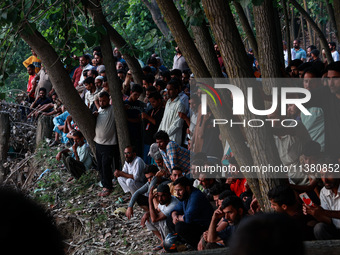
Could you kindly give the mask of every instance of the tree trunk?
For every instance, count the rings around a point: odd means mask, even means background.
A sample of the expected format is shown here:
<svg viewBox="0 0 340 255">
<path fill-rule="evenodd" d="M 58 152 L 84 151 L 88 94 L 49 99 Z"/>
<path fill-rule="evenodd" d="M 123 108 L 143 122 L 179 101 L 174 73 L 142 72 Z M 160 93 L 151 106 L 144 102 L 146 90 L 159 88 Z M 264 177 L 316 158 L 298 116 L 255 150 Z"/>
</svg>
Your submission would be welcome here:
<svg viewBox="0 0 340 255">
<path fill-rule="evenodd" d="M 311 27 L 309 23 L 307 21 L 307 25 L 309 37 L 309 45 L 311 45 L 313 41 L 313 35 Z M 310 15 L 309 12 L 307 4 L 307 1 L 305 0 L 303 0 L 304 8 L 308 14 L 309 15 Z"/>
<path fill-rule="evenodd" d="M 303 48 L 306 48 L 306 39 L 304 27 L 303 17 L 300 13 L 300 25 L 301 35 L 303 39 L 302 42 L 303 40 Z"/>
<path fill-rule="evenodd" d="M 227 1 L 221 0 L 202 0 L 203 6 L 217 41 L 220 46 L 222 55 L 227 65 L 227 72 L 229 77 L 234 78 L 245 78 L 254 77 L 245 51 L 240 50 L 239 46 L 243 44 L 237 29 L 230 7 Z M 238 161 L 241 161 L 241 165 L 266 165 L 270 164 L 277 165 L 281 164 L 277 151 L 271 129 L 266 126 L 256 129 L 245 126 L 245 133 L 250 149 L 251 158 L 243 158 L 244 156 L 249 157 L 249 153 L 241 155 L 237 150 L 241 146 L 242 140 L 231 142 L 227 139 Z M 258 198 L 261 205 L 266 210 L 270 210 L 270 204 L 267 195 L 267 191 L 278 183 L 276 179 L 270 179 L 271 175 L 261 175 L 259 179 L 248 179 L 246 174 L 245 176 L 252 189 L 255 195 Z M 247 86 L 252 86 L 252 84 L 247 84 L 245 80 L 241 82 L 237 79 L 232 79 L 233 84 L 237 84 L 246 95 Z M 257 94 L 253 97 L 260 109 L 264 109 L 264 103 L 260 95 Z M 244 118 L 248 119 L 261 118 L 251 113 L 246 106 Z M 256 88 L 253 89 L 259 93 Z M 257 37 L 259 32 L 257 29 Z"/>
<path fill-rule="evenodd" d="M 251 21 L 248 21 L 248 20 L 243 8 L 239 2 L 235 1 L 233 1 L 233 6 L 234 4 L 237 13 L 239 17 L 243 30 L 245 33 L 247 37 L 251 48 L 252 48 L 256 59 L 260 59 L 258 57 L 258 47 L 257 42 L 250 24 Z"/>
<path fill-rule="evenodd" d="M 284 65 L 285 67 L 284 61 L 283 46 L 282 42 L 283 42 L 282 34 L 281 30 L 282 30 L 281 26 L 280 17 L 277 7 L 273 6 L 273 11 L 275 24 L 277 41 L 278 48 L 278 52 L 279 58 L 281 61 L 281 78 L 284 72 Z"/>
<path fill-rule="evenodd" d="M 339 31 L 340 29 L 340 0 L 333 0 L 333 5 L 334 9 L 333 9 L 334 11 L 335 23 L 337 31 Z M 340 42 L 340 32 L 338 32 L 337 37 L 339 44 Z"/>
<path fill-rule="evenodd" d="M 43 140 L 44 142 L 44 138 L 51 138 L 52 136 L 53 131 L 52 131 L 54 126 L 53 121 L 53 117 L 49 116 L 45 116 L 41 115 L 38 120 L 38 123 L 36 133 L 36 146 L 38 146 Z"/>
<path fill-rule="evenodd" d="M 69 76 L 60 60 L 60 58 L 53 48 L 39 32 L 30 26 L 29 22 L 23 24 L 20 30 L 20 36 L 37 54 L 46 68 L 50 79 L 56 92 L 78 126 L 89 144 L 93 152 L 95 152 L 95 148 L 93 140 L 95 133 L 95 119 L 89 109 L 81 99 L 78 93 L 74 87 Z"/>
<path fill-rule="evenodd" d="M 333 61 L 333 59 L 330 50 L 328 46 L 328 43 L 324 35 L 317 25 L 303 8 L 303 7 L 296 2 L 296 0 L 289 0 L 289 1 L 304 17 L 308 23 L 310 23 L 311 26 L 318 36 L 319 37 L 322 48 L 325 50 L 328 64 L 332 63 Z"/>
<path fill-rule="evenodd" d="M 257 34 L 257 38 L 259 49 L 259 61 L 261 68 L 261 74 L 263 78 L 274 77 L 272 78 L 282 77 L 282 62 L 280 58 L 279 49 L 278 44 L 282 44 L 282 40 L 278 43 L 277 37 L 277 31 L 275 23 L 273 2 L 270 0 L 264 0 L 261 5 L 255 6 L 254 4 L 253 11 L 254 17 Z"/>
<path fill-rule="evenodd" d="M 338 30 L 333 7 L 329 0 L 325 0 L 327 8 L 328 16 L 329 14 L 330 26 L 330 32 L 332 28 L 338 41 L 340 42 L 340 38 L 338 36 Z M 332 1 L 334 2 L 338 1 L 336 0 Z"/>
<path fill-rule="evenodd" d="M 284 17 L 285 21 L 286 35 L 287 50 L 288 56 L 288 65 L 290 64 L 291 60 L 291 51 L 290 47 L 291 43 L 291 38 L 290 31 L 289 20 L 287 8 L 286 2 L 285 0 L 281 0 L 281 4 L 283 9 Z"/>
<path fill-rule="evenodd" d="M 0 183 L 4 182 L 4 178 L 7 174 L 4 168 L 3 169 L 3 165 L 7 160 L 7 155 L 9 147 L 10 131 L 10 125 L 9 114 L 4 112 L 0 112 L 0 133 L 1 131 L 0 140 Z"/>
<path fill-rule="evenodd" d="M 152 16 L 152 18 L 155 23 L 167 41 L 172 41 L 173 39 L 171 32 L 168 27 L 162 16 L 162 14 L 156 2 L 156 0 L 142 0 L 142 1 L 148 9 L 150 12 Z"/>
<path fill-rule="evenodd" d="M 100 34 L 100 43 L 102 52 L 105 57 L 103 59 L 107 71 L 106 73 L 109 85 L 110 91 L 110 95 L 112 99 L 112 104 L 114 111 L 118 139 L 120 152 L 121 162 L 125 161 L 124 153 L 124 149 L 130 144 L 130 139 L 129 134 L 127 131 L 128 129 L 126 112 L 124 108 L 122 97 L 121 88 L 114 61 L 113 53 L 109 35 L 108 32 L 104 34 Z M 99 1 L 91 1 L 87 7 L 92 15 L 94 21 L 97 26 L 102 26 L 104 22 L 104 16 Z"/>
<path fill-rule="evenodd" d="M 200 25 L 190 25 L 195 39 L 195 43 L 197 48 L 205 63 L 212 77 L 223 77 L 222 71 L 218 61 L 216 53 L 214 49 L 214 45 L 206 22 L 204 18 Z M 187 16 L 194 17 L 195 14 L 191 5 L 195 4 L 195 8 L 201 8 L 198 1 L 194 2 L 191 0 L 189 4 L 187 0 L 183 3 L 187 12 Z M 199 20 L 202 17 L 196 16 Z M 202 10 L 198 13 L 202 14 Z"/>
</svg>

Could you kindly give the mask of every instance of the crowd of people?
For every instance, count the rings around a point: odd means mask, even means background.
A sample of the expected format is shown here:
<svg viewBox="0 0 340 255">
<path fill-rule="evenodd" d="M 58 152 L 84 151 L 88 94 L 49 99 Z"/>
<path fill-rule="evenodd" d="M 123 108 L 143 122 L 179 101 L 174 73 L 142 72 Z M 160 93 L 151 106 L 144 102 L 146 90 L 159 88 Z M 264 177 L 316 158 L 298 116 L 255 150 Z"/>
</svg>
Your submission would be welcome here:
<svg viewBox="0 0 340 255">
<path fill-rule="evenodd" d="M 136 202 L 145 212 L 141 220 L 142 226 L 146 226 L 161 242 L 155 249 L 177 249 L 181 242 L 186 248 L 202 250 L 227 246 L 242 222 L 262 213 L 260 205 L 254 196 L 245 178 L 230 176 L 215 178 L 203 173 L 192 179 L 191 170 L 192 165 L 210 165 L 217 162 L 239 168 L 236 157 L 227 141 L 221 141 L 219 133 L 211 129 L 213 116 L 201 114 L 200 89 L 192 90 L 190 84 L 194 78 L 178 46 L 171 70 L 164 66 L 161 58 L 153 53 L 143 68 L 143 84 L 135 84 L 125 59 L 116 47 L 113 51 L 128 123 L 128 132 L 132 144 L 124 149 L 125 162 L 120 162 L 115 116 L 106 76 L 106 72 L 100 47 L 95 47 L 92 55 L 86 54 L 79 57 L 79 66 L 69 71 L 72 82 L 79 95 L 96 118 L 95 138 L 96 152 L 96 165 L 103 190 L 97 195 L 105 197 L 111 194 L 115 185 L 120 185 L 124 192 L 132 194 L 126 213 L 127 219 L 133 218 L 133 209 Z M 271 119 L 295 119 L 299 125 L 288 128 L 273 126 L 274 139 L 283 166 L 302 166 L 306 173 L 288 172 L 286 183 L 270 190 L 267 195 L 273 210 L 296 222 L 296 226 L 304 240 L 340 238 L 340 181 L 334 172 L 329 171 L 330 165 L 339 170 L 340 157 L 340 81 L 340 62 L 335 43 L 329 43 L 335 63 L 328 63 L 320 59 L 320 52 L 313 44 L 307 48 L 307 53 L 300 46 L 299 40 L 295 40 L 291 49 L 292 61 L 288 62 L 287 45 L 283 42 L 286 65 L 286 77 L 299 79 L 301 86 L 311 91 L 311 100 L 304 105 L 313 115 L 305 115 L 293 104 L 287 106 L 287 116 L 281 116 L 277 111 L 267 117 Z M 40 114 L 54 116 L 54 138 L 50 144 L 51 148 L 62 142 L 67 146 L 57 154 L 56 158 L 63 161 L 73 178 L 78 178 L 93 166 L 91 151 L 79 128 L 58 98 L 48 77 L 48 73 L 32 50 L 32 57 L 23 62 L 30 76 L 27 88 L 28 100 L 31 104 L 29 111 L 23 109 L 23 117 L 36 119 Z M 250 48 L 248 54 L 254 73 L 254 77 L 261 77 L 261 69 Z M 215 44 L 215 50 L 223 73 L 226 77 L 222 58 Z M 318 165 L 324 166 L 318 175 L 307 171 Z M 312 200 L 311 204 L 301 200 L 300 196 Z M 142 94 L 146 99 L 140 101 Z M 293 98 L 299 98 L 297 93 Z"/>
</svg>

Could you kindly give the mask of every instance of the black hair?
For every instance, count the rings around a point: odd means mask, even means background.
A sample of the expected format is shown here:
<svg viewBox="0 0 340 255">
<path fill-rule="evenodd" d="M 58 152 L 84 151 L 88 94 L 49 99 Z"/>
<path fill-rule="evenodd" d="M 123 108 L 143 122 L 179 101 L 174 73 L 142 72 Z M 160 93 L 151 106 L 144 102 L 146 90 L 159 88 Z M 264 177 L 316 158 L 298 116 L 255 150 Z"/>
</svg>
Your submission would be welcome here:
<svg viewBox="0 0 340 255">
<path fill-rule="evenodd" d="M 180 85 L 177 79 L 171 79 L 168 83 L 168 85 L 172 85 L 174 89 L 175 89 L 179 90 L 180 86 Z"/>
<path fill-rule="evenodd" d="M 132 153 L 136 153 L 136 147 L 132 145 L 129 145 L 124 148 L 126 149 L 127 148 L 131 148 L 132 149 Z"/>
<path fill-rule="evenodd" d="M 161 193 L 171 194 L 170 191 L 170 190 L 169 186 L 165 183 L 160 183 L 162 184 L 159 184 L 157 188 L 157 192 L 163 192 Z"/>
<path fill-rule="evenodd" d="M 145 80 L 149 85 L 151 83 L 152 85 L 155 79 L 154 75 L 153 75 L 150 73 L 149 73 L 145 75 L 145 77 L 144 75 L 142 79 Z"/>
<path fill-rule="evenodd" d="M 301 65 L 303 62 L 299 59 L 294 59 L 296 60 L 292 60 L 290 63 L 290 67 L 293 66 L 297 67 Z"/>
<path fill-rule="evenodd" d="M 272 200 L 280 206 L 284 204 L 288 206 L 291 206 L 295 204 L 296 203 L 296 199 L 295 194 L 292 188 L 291 188 L 287 185 L 279 185 L 269 190 L 268 195 L 269 200 Z"/>
<path fill-rule="evenodd" d="M 76 130 L 73 134 L 73 136 L 80 137 L 78 138 L 83 138 L 84 137 L 81 131 Z"/>
<path fill-rule="evenodd" d="M 180 185 L 183 187 L 191 187 L 192 185 L 192 183 L 187 177 L 183 176 L 179 178 L 173 183 L 173 186 Z"/>
<path fill-rule="evenodd" d="M 1 208 L 0 212 L 1 238 L 2 249 L 10 251 L 11 254 L 34 254 L 41 255 L 45 254 L 58 255 L 64 255 L 64 249 L 63 238 L 61 234 L 58 230 L 52 217 L 45 208 L 27 196 L 23 193 L 8 187 L 0 187 L 0 200 Z M 24 238 L 20 238 L 20 245 L 18 245 L 18 239 L 13 237 L 18 235 L 18 230 Z"/>
<path fill-rule="evenodd" d="M 121 73 L 126 74 L 126 71 L 122 68 L 121 68 L 117 70 L 117 73 Z"/>
<path fill-rule="evenodd" d="M 169 79 L 170 81 L 171 77 L 170 71 L 166 70 L 167 71 L 162 71 L 160 74 L 160 76 L 167 78 L 168 81 Z"/>
<path fill-rule="evenodd" d="M 84 80 L 84 84 L 94 84 L 95 80 L 93 77 L 88 77 Z"/>
<path fill-rule="evenodd" d="M 170 75 L 173 75 L 177 77 L 181 77 L 182 75 L 182 71 L 179 69 L 174 69 L 170 71 Z"/>
<path fill-rule="evenodd" d="M 337 62 L 333 62 L 329 64 L 326 68 L 327 71 L 335 71 L 340 72 L 340 61 L 335 61 Z"/>
<path fill-rule="evenodd" d="M 183 169 L 182 168 L 178 166 L 174 166 L 171 171 L 172 172 L 174 170 L 183 172 Z"/>
<path fill-rule="evenodd" d="M 151 173 L 156 174 L 158 171 L 158 167 L 154 165 L 149 165 L 145 168 L 144 173 L 144 174 L 148 174 Z"/>
<path fill-rule="evenodd" d="M 92 70 L 88 70 L 90 71 L 92 75 L 98 76 L 98 71 L 93 69 L 90 69 Z"/>
<path fill-rule="evenodd" d="M 333 46 L 331 47 L 336 47 L 336 43 L 334 42 L 329 42 L 329 45 Z"/>
<path fill-rule="evenodd" d="M 39 89 L 39 92 L 42 91 L 44 91 L 46 94 L 47 92 L 46 88 L 42 87 Z"/>
<path fill-rule="evenodd" d="M 151 93 L 157 92 L 157 89 L 153 86 L 148 86 L 150 87 L 146 88 L 146 92 L 147 91 Z"/>
<path fill-rule="evenodd" d="M 101 47 L 99 46 L 97 46 L 93 48 L 93 51 L 101 52 Z"/>
<path fill-rule="evenodd" d="M 148 99 L 153 98 L 156 100 L 162 100 L 163 98 L 160 94 L 160 93 L 156 91 L 156 92 L 149 93 L 151 94 L 148 96 Z"/>
<path fill-rule="evenodd" d="M 313 63 L 309 62 L 305 62 L 307 63 L 302 63 L 301 65 L 297 66 L 298 70 L 301 71 L 305 70 L 307 68 L 311 67 Z"/>
<path fill-rule="evenodd" d="M 316 49 L 318 48 L 314 45 L 311 45 L 307 47 L 307 49 L 310 48 L 311 50 L 311 51 L 315 49 Z"/>
<path fill-rule="evenodd" d="M 244 205 L 242 199 L 236 196 L 227 196 L 223 201 L 221 207 L 222 210 L 229 206 L 231 206 L 237 210 L 239 209 L 243 209 L 244 211 Z"/>
<path fill-rule="evenodd" d="M 223 200 L 228 197 L 231 196 L 236 196 L 236 195 L 233 191 L 229 190 L 227 190 L 223 191 L 221 194 L 220 192 L 219 199 L 219 200 Z"/>
<path fill-rule="evenodd" d="M 101 58 L 103 58 L 103 56 L 101 52 L 97 52 L 93 55 L 96 55 L 100 57 Z"/>
<path fill-rule="evenodd" d="M 157 87 L 158 86 L 162 87 L 161 88 L 161 90 L 164 90 L 166 87 L 166 83 L 162 80 L 156 80 L 155 86 Z"/>
<path fill-rule="evenodd" d="M 145 66 L 142 68 L 142 72 L 143 71 L 147 73 L 151 73 L 152 71 L 151 67 L 149 66 Z"/>
<path fill-rule="evenodd" d="M 222 183 L 217 183 L 217 184 L 213 186 L 210 190 L 210 194 L 213 195 L 218 195 L 224 191 L 225 189 L 225 185 Z"/>
<path fill-rule="evenodd" d="M 321 76 L 322 76 L 320 71 L 315 67 L 314 66 L 310 66 L 310 67 L 305 68 L 302 75 L 303 78 L 306 73 L 310 73 L 315 75 L 315 78 L 321 78 Z"/>
<path fill-rule="evenodd" d="M 110 98 L 110 96 L 108 92 L 106 91 L 101 92 L 99 93 L 99 97 L 101 98 L 105 97 Z"/>
<path fill-rule="evenodd" d="M 91 59 L 89 55 L 85 54 L 80 57 L 83 57 L 88 61 L 92 60 Z"/>
<path fill-rule="evenodd" d="M 31 68 L 35 70 L 35 66 L 32 64 L 31 64 L 27 66 L 27 68 Z"/>
<path fill-rule="evenodd" d="M 149 64 L 156 65 L 157 67 L 158 63 L 158 62 L 156 58 L 152 57 L 150 57 L 147 61 L 148 66 Z"/>
<path fill-rule="evenodd" d="M 159 140 L 167 141 L 169 140 L 169 136 L 168 135 L 165 131 L 161 130 L 159 131 L 154 135 L 154 139 Z"/>
<path fill-rule="evenodd" d="M 139 94 L 143 93 L 143 89 L 141 85 L 137 84 L 134 84 L 132 87 L 131 91 L 132 93 L 134 92 L 141 93 Z"/>
<path fill-rule="evenodd" d="M 301 255 L 305 254 L 303 240 L 303 235 L 299 226 L 293 218 L 284 214 L 273 213 L 269 214 L 258 214 L 252 217 L 248 217 L 241 221 L 236 231 L 229 242 L 230 254 L 233 255 L 248 255 L 252 254 L 271 255 L 275 253 L 277 255 L 284 255 L 288 254 L 293 255 Z M 247 243 L 245 246 L 245 239 Z"/>
</svg>

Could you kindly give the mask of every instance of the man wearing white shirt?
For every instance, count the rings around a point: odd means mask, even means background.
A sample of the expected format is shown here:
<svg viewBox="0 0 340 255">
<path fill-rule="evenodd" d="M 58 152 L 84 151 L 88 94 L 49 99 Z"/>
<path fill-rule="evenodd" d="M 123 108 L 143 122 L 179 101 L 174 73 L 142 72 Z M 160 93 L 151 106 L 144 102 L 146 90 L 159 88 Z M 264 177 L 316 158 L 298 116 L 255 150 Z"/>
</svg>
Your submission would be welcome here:
<svg viewBox="0 0 340 255">
<path fill-rule="evenodd" d="M 164 113 L 163 118 L 157 131 L 163 130 L 169 135 L 170 139 L 180 145 L 182 144 L 182 129 L 184 120 L 179 117 L 179 112 L 186 113 L 186 109 L 179 96 L 179 83 L 175 80 L 170 80 L 167 85 L 167 89 L 169 98 L 166 104 Z"/>
<path fill-rule="evenodd" d="M 138 189 L 142 187 L 145 182 L 144 174 L 143 173 L 146 166 L 144 162 L 140 157 L 136 156 L 136 152 L 133 146 L 129 146 L 125 148 L 124 153 L 125 158 L 126 162 L 125 163 L 122 171 L 116 170 L 115 169 L 114 176 L 117 177 L 119 183 L 125 193 L 129 192 L 133 195 Z"/>
<path fill-rule="evenodd" d="M 111 193 L 113 188 L 112 183 L 112 175 L 113 171 L 112 164 L 114 158 L 115 167 L 119 167 L 119 151 L 118 147 L 114 114 L 113 107 L 109 104 L 110 100 L 110 95 L 106 92 L 101 92 L 99 95 L 99 103 L 100 107 L 98 111 L 93 113 L 97 117 L 96 121 L 95 136 L 94 141 L 96 145 L 97 170 L 99 171 L 103 187 L 103 191 L 98 194 L 100 196 L 107 196 Z"/>
<path fill-rule="evenodd" d="M 334 42 L 330 42 L 329 45 L 329 47 L 331 51 L 332 57 L 334 61 L 335 62 L 340 60 L 339 54 L 337 50 L 336 49 L 336 43 Z"/>
</svg>

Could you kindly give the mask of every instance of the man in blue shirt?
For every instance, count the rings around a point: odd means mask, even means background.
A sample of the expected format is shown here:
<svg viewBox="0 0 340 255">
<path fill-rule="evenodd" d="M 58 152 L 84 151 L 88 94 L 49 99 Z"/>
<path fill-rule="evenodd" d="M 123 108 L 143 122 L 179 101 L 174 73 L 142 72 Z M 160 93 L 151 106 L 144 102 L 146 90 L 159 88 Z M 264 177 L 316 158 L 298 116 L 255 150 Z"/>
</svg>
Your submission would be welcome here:
<svg viewBox="0 0 340 255">
<path fill-rule="evenodd" d="M 298 40 L 294 40 L 293 43 L 293 48 L 291 50 L 292 56 L 292 60 L 299 59 L 304 62 L 306 61 L 306 51 L 301 48 L 300 47 L 300 41 Z"/>
<path fill-rule="evenodd" d="M 193 187 L 190 180 L 185 177 L 181 177 L 175 181 L 173 185 L 178 198 L 180 202 L 176 206 L 171 213 L 171 217 L 167 217 L 167 225 L 171 233 L 176 233 L 187 243 L 192 246 L 193 249 L 196 249 L 201 236 L 205 230 L 207 230 L 211 220 L 213 213 L 213 209 L 210 203 L 203 193 L 199 190 Z"/>
</svg>

